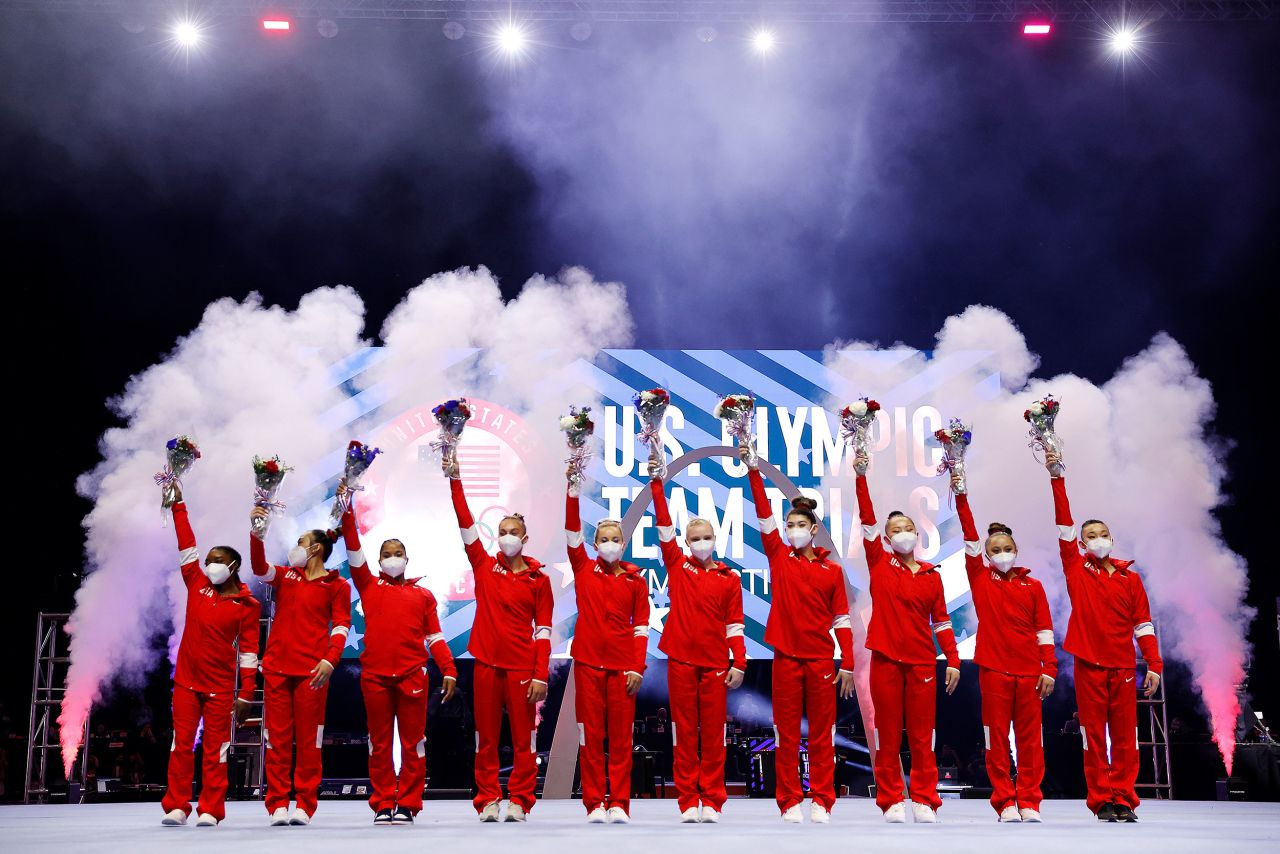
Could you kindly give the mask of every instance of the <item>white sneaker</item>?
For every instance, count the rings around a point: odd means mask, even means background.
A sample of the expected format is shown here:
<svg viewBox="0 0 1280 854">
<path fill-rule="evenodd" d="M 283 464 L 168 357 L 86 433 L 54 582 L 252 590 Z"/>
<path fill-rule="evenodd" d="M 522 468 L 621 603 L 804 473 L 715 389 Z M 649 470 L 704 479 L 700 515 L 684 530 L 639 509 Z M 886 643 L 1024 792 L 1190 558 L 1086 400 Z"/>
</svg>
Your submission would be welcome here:
<svg viewBox="0 0 1280 854">
<path fill-rule="evenodd" d="M 720 819 L 720 812 L 711 806 L 703 805 L 701 808 L 700 821 L 703 823 L 718 823 Z"/>
<path fill-rule="evenodd" d="M 293 826 L 305 826 L 310 824 L 310 817 L 305 811 L 300 809 L 295 806 L 289 815 L 288 823 Z"/>
<path fill-rule="evenodd" d="M 493 823 L 499 821 L 499 802 L 495 801 L 487 804 L 483 807 L 478 816 L 480 822 L 485 823 Z"/>
<path fill-rule="evenodd" d="M 161 822 L 162 826 L 181 826 L 187 823 L 188 814 L 180 809 L 174 809 L 165 814 Z"/>
<path fill-rule="evenodd" d="M 929 805 L 916 802 L 912 802 L 912 806 L 913 818 L 916 823 L 938 823 L 938 818 L 936 812 Z"/>
<path fill-rule="evenodd" d="M 600 824 L 607 822 L 607 817 L 605 809 L 602 807 L 597 807 L 589 812 L 587 818 L 587 823 Z"/>
<path fill-rule="evenodd" d="M 1031 823 L 1040 823 L 1042 820 L 1038 810 L 1030 808 L 1020 808 L 1019 811 L 1021 821 Z"/>
<path fill-rule="evenodd" d="M 690 807 L 681 813 L 680 819 L 682 823 L 697 823 L 701 821 L 698 807 Z"/>
<path fill-rule="evenodd" d="M 196 824 L 197 827 L 210 827 L 215 826 L 219 823 L 217 819 L 210 814 L 206 813 L 201 813 L 198 818 Z"/>
<path fill-rule="evenodd" d="M 999 815 L 998 821 L 1002 823 L 1019 823 L 1023 820 L 1016 805 L 1009 805 L 1004 808 Z"/>
<path fill-rule="evenodd" d="M 608 809 L 607 814 L 608 823 L 624 824 L 628 824 L 630 819 L 626 811 L 619 807 L 615 806 Z"/>
<path fill-rule="evenodd" d="M 289 816 L 288 809 L 284 807 L 279 807 L 270 814 L 269 819 L 270 826 L 285 826 L 289 824 Z"/>
<path fill-rule="evenodd" d="M 796 805 L 789 808 L 782 813 L 782 820 L 787 823 L 803 823 L 803 815 L 800 806 Z"/>
<path fill-rule="evenodd" d="M 526 812 L 522 806 L 516 803 L 509 803 L 505 817 L 505 822 L 524 822 L 528 819 Z"/>
<path fill-rule="evenodd" d="M 887 823 L 905 823 L 906 819 L 905 802 L 898 802 L 887 808 L 884 812 L 884 818 Z"/>
<path fill-rule="evenodd" d="M 818 802 L 811 802 L 810 821 L 814 823 L 825 824 L 830 822 L 830 812 Z"/>
</svg>

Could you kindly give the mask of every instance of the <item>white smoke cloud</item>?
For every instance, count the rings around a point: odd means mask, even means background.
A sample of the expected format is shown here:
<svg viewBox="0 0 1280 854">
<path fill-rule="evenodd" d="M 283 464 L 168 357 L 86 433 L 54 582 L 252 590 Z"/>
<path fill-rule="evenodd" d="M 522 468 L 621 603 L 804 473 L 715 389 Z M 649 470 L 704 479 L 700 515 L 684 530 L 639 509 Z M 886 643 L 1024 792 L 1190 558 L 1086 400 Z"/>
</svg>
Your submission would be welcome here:
<svg viewBox="0 0 1280 854">
<path fill-rule="evenodd" d="M 1211 720 L 1214 736 L 1229 766 L 1238 707 L 1234 687 L 1242 681 L 1250 609 L 1243 604 L 1248 572 L 1244 560 L 1224 545 L 1213 511 L 1223 503 L 1224 445 L 1206 428 L 1215 411 L 1212 390 L 1177 343 L 1163 333 L 1101 387 L 1072 374 L 1042 380 L 1031 376 L 1040 362 L 1008 315 L 987 306 L 972 306 L 943 323 L 933 354 L 938 364 L 972 362 L 971 368 L 948 376 L 917 400 L 898 385 L 928 364 L 923 353 L 899 346 L 890 360 L 867 360 L 873 344 L 840 344 L 828 350 L 825 363 L 846 381 L 829 403 L 833 411 L 862 393 L 879 399 L 885 406 L 929 404 L 944 418 L 959 417 L 973 428 L 974 440 L 966 458 L 970 499 L 980 529 L 997 518 L 1014 528 L 1021 560 L 1045 585 L 1053 604 L 1059 644 L 1065 634 L 1069 605 L 1061 573 L 1048 475 L 1030 452 L 1023 410 L 1033 400 L 1051 392 L 1063 402 L 1056 426 L 1065 443 L 1068 482 L 1076 521 L 1095 516 L 1108 521 L 1117 538 L 1117 554 L 1136 557 L 1159 625 L 1162 651 L 1188 663 Z M 885 448 L 873 457 L 870 486 L 879 516 L 908 502 L 901 479 L 887 476 L 895 455 Z M 959 564 L 942 569 L 949 593 L 964 578 Z M 866 576 L 865 561 L 859 548 L 850 549 L 853 571 Z M 1000 389 L 981 385 L 993 367 L 1000 371 Z M 824 483 L 833 487 L 849 480 L 847 472 Z M 992 351 L 988 359 L 973 359 L 974 351 Z M 932 486 L 942 492 L 946 483 L 939 477 Z M 881 447 L 893 440 L 882 434 Z"/>
</svg>

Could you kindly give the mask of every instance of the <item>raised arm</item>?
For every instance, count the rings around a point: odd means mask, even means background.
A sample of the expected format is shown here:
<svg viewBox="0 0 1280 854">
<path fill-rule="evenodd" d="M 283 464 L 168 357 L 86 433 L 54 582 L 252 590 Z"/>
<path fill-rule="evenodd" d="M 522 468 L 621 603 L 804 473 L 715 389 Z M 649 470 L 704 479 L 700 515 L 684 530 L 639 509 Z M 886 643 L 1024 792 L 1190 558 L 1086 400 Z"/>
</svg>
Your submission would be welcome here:
<svg viewBox="0 0 1280 854">
<path fill-rule="evenodd" d="M 275 586 L 279 585 L 284 575 L 280 567 L 271 564 L 266 558 L 264 542 L 251 532 L 250 539 L 250 555 L 252 572 L 265 583 Z"/>
<path fill-rule="evenodd" d="M 580 516 L 580 503 L 576 488 L 570 486 L 566 494 L 566 521 L 565 525 L 568 556 L 574 574 L 591 568 L 593 562 L 587 554 Z"/>
<path fill-rule="evenodd" d="M 375 582 L 375 577 L 370 570 L 360 542 L 353 503 L 342 516 L 342 530 L 345 544 L 348 554 L 348 564 L 352 580 L 358 592 L 363 594 L 364 590 Z"/>
<path fill-rule="evenodd" d="M 881 539 L 877 521 L 865 473 L 857 473 L 856 478 L 856 495 L 859 511 L 860 523 L 862 528 L 864 549 L 868 562 L 869 572 L 876 572 L 883 561 L 886 550 Z"/>
<path fill-rule="evenodd" d="M 190 524 L 186 504 L 180 499 L 171 509 L 178 546 L 181 575 L 188 589 L 200 589 L 204 584 L 206 579 L 201 569 L 195 536 Z"/>
<path fill-rule="evenodd" d="M 787 550 L 777 529 L 777 524 L 764 486 L 763 479 L 758 469 L 753 467 L 748 469 L 748 478 L 759 524 L 764 551 L 771 564 L 776 559 L 785 555 Z"/>
<path fill-rule="evenodd" d="M 653 499 L 654 513 L 664 565 L 668 573 L 668 579 L 685 572 L 685 556 L 676 541 L 676 535 L 665 494 L 664 482 L 659 478 L 653 478 L 650 482 L 650 488 Z"/>
<path fill-rule="evenodd" d="M 955 505 L 961 524 L 965 555 L 965 565 L 971 588 L 985 571 L 982 555 L 982 543 L 976 527 L 966 493 L 955 494 Z"/>
<path fill-rule="evenodd" d="M 449 477 L 453 505 L 457 518 L 461 536 L 469 562 L 476 575 L 478 584 L 481 575 L 479 571 L 488 567 L 491 558 L 479 540 L 479 533 L 468 505 L 461 479 L 455 466 Z"/>
<path fill-rule="evenodd" d="M 1068 575 L 1083 569 L 1083 560 L 1075 526 L 1073 522 L 1065 485 L 1065 477 L 1051 477 L 1051 485 L 1054 499 L 1055 521 L 1058 527 L 1060 554 L 1064 572 Z"/>
</svg>

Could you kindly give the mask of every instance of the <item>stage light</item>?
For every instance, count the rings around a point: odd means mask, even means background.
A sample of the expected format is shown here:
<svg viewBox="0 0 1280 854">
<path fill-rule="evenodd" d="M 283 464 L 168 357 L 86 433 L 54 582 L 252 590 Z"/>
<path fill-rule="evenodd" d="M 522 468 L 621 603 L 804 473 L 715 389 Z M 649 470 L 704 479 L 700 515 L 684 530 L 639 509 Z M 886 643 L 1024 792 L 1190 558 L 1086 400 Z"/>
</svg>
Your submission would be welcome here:
<svg viewBox="0 0 1280 854">
<path fill-rule="evenodd" d="M 262 19 L 262 27 L 264 31 L 277 32 L 290 31 L 291 27 L 290 21 L 282 19 Z"/>
<path fill-rule="evenodd" d="M 756 52 L 762 55 L 768 55 L 773 51 L 776 45 L 776 39 L 774 33 L 770 30 L 766 28 L 759 28 L 752 33 L 751 40 L 752 45 Z"/>
<path fill-rule="evenodd" d="M 1022 32 L 1026 36 L 1036 37 L 1049 35 L 1052 30 L 1051 23 L 1028 23 L 1024 24 Z"/>
<path fill-rule="evenodd" d="M 507 23 L 501 27 L 497 34 L 497 41 L 500 48 L 507 55 L 513 57 L 519 56 L 524 52 L 526 43 L 526 35 L 523 29 L 513 23 Z"/>
<path fill-rule="evenodd" d="M 1131 29 L 1126 28 L 1115 31 L 1111 37 L 1111 44 L 1112 48 L 1116 53 L 1125 54 L 1132 52 L 1135 48 L 1137 43 L 1136 33 Z"/>
<path fill-rule="evenodd" d="M 197 46 L 201 40 L 201 31 L 193 22 L 187 21 L 181 21 L 174 26 L 173 31 L 173 36 L 179 45 L 185 48 L 193 48 Z"/>
</svg>

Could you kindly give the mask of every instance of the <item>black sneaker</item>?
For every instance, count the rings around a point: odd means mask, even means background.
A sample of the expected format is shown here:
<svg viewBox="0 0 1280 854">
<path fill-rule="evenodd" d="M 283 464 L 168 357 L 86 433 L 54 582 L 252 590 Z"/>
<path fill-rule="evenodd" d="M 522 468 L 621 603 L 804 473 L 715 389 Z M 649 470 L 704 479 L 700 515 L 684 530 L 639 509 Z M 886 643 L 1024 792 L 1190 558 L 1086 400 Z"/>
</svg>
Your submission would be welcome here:
<svg viewBox="0 0 1280 854">
<path fill-rule="evenodd" d="M 1109 802 L 1102 805 L 1099 809 L 1096 814 L 1098 820 L 1113 823 L 1119 819 L 1116 811 L 1117 807 L 1114 803 Z"/>
<path fill-rule="evenodd" d="M 393 821 L 393 814 L 392 810 L 388 808 L 376 811 L 373 821 L 376 826 L 390 826 Z"/>
<path fill-rule="evenodd" d="M 1139 820 L 1136 814 L 1129 806 L 1122 804 L 1116 804 L 1114 808 L 1115 816 L 1115 820 L 1121 822 L 1134 823 Z"/>
<path fill-rule="evenodd" d="M 392 822 L 397 825 L 406 824 L 412 824 L 414 821 L 414 815 L 405 807 L 401 806 L 397 806 L 392 817 Z"/>
</svg>

